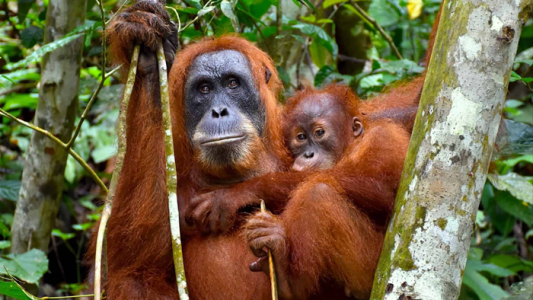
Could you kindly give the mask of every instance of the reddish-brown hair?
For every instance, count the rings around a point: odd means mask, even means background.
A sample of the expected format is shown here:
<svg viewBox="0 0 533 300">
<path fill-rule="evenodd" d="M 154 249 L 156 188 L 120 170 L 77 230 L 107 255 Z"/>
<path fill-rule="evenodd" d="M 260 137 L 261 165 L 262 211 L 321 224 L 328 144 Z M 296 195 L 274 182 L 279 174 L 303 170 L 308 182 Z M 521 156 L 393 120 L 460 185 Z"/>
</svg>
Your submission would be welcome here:
<svg viewBox="0 0 533 300">
<path fill-rule="evenodd" d="M 193 158 L 193 150 L 185 129 L 184 110 L 184 87 L 190 66 L 198 56 L 207 53 L 225 50 L 234 50 L 240 52 L 248 59 L 255 82 L 266 111 L 266 118 L 265 131 L 263 139 L 266 150 L 282 160 L 287 156 L 284 149 L 280 118 L 280 106 L 276 98 L 283 88 L 272 59 L 267 54 L 248 41 L 236 36 L 228 35 L 217 38 L 207 38 L 199 42 L 189 45 L 179 52 L 170 73 L 172 126 L 173 128 L 174 152 L 182 155 L 186 154 Z M 194 162 L 191 160 L 177 159 L 177 171 L 184 175 L 190 170 Z M 271 77 L 267 84 L 266 73 L 267 68 L 271 73 Z"/>
</svg>

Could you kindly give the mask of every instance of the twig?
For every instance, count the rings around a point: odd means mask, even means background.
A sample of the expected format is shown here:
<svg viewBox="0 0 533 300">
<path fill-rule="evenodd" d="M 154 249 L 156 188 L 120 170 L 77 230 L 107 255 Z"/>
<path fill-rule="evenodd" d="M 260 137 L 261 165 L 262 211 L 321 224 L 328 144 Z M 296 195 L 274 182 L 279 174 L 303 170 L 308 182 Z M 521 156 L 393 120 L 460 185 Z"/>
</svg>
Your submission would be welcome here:
<svg viewBox="0 0 533 300">
<path fill-rule="evenodd" d="M 118 14 L 129 1 L 130 0 L 125 0 L 119 8 L 110 18 L 106 23 L 106 25 L 108 24 L 112 21 L 114 17 L 118 15 Z"/>
<path fill-rule="evenodd" d="M 102 267 L 104 242 L 107 223 L 110 217 L 116 189 L 122 169 L 127 146 L 126 137 L 126 124 L 127 110 L 135 82 L 140 46 L 136 45 L 134 48 L 127 80 L 123 96 L 121 103 L 120 112 L 117 122 L 117 129 L 118 147 L 115 165 L 111 181 L 110 186 L 101 216 L 98 232 L 95 257 L 94 300 L 101 300 L 102 272 L 105 278 L 106 269 Z"/>
<path fill-rule="evenodd" d="M 278 298 L 277 280 L 276 277 L 274 262 L 272 254 L 270 250 L 268 250 L 269 269 L 270 271 L 271 290 L 272 298 L 273 300 L 277 300 Z M 266 209 L 264 200 L 261 200 L 261 212 L 266 212 Z"/>
<path fill-rule="evenodd" d="M 64 148 L 68 150 L 69 154 L 87 171 L 94 180 L 107 195 L 108 191 L 106 186 L 101 180 L 96 173 L 76 152 L 71 148 L 67 148 L 67 144 L 64 143 L 58 138 L 51 133 L 47 131 L 40 127 L 34 125 L 30 123 L 17 118 L 6 111 L 0 108 L 0 114 L 10 119 L 19 123 L 20 124 L 33 130 L 41 133 L 45 135 Z"/>
<path fill-rule="evenodd" d="M 182 252 L 177 191 L 177 178 L 175 161 L 172 134 L 171 116 L 170 113 L 169 96 L 167 72 L 167 68 L 163 46 L 160 41 L 158 49 L 157 56 L 159 68 L 160 88 L 163 125 L 165 145 L 166 169 L 166 184 L 169 207 L 169 215 L 172 237 L 173 257 L 179 297 L 182 300 L 189 300 Z"/>
<path fill-rule="evenodd" d="M 179 15 L 179 14 L 176 9 L 170 6 L 166 6 L 167 9 L 169 9 L 173 10 L 177 17 L 178 23 L 178 34 L 181 30 L 181 21 Z"/>
<path fill-rule="evenodd" d="M 351 5 L 360 13 L 363 18 L 364 18 L 376 28 L 385 39 L 395 54 L 399 59 L 404 59 L 395 45 L 392 39 L 376 21 L 376 20 L 369 16 L 355 1 L 351 0 L 350 1 Z"/>
<path fill-rule="evenodd" d="M 76 127 L 73 135 L 67 144 L 67 149 L 70 149 L 78 136 L 81 129 L 83 123 L 87 116 L 89 111 L 94 103 L 96 99 L 98 94 L 102 88 L 107 77 L 105 72 L 106 64 L 106 50 L 107 46 L 106 37 L 106 27 L 105 12 L 102 0 L 96 0 L 97 3 L 100 9 L 102 22 L 102 53 L 101 58 L 102 62 L 101 75 L 101 80 L 97 88 L 91 97 L 85 108 L 83 113 Z"/>
<path fill-rule="evenodd" d="M 199 16 L 196 16 L 193 20 L 189 21 L 185 26 L 178 31 L 178 33 L 183 31 L 188 28 L 188 27 L 199 19 Z M 212 0 L 210 0 L 202 7 L 205 8 L 207 7 L 211 4 Z"/>
<path fill-rule="evenodd" d="M 23 90 L 27 89 L 34 88 L 37 86 L 37 82 L 33 82 L 31 83 L 22 83 L 18 85 L 5 89 L 0 91 L 0 96 L 6 95 L 9 94 Z"/>
</svg>

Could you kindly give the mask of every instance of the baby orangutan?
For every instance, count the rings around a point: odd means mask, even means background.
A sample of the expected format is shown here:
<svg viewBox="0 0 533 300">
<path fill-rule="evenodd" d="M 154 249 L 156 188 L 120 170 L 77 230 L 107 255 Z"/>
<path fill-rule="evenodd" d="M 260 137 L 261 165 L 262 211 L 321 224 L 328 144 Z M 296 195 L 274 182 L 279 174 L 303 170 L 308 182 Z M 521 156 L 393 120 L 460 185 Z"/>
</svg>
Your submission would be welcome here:
<svg viewBox="0 0 533 300">
<path fill-rule="evenodd" d="M 300 177 L 298 173 L 306 174 L 290 194 L 285 210 L 278 216 L 268 213 L 259 212 L 245 223 L 245 234 L 251 250 L 259 259 L 249 267 L 253 271 L 269 272 L 265 247 L 272 251 L 277 269 L 280 299 L 307 299 L 311 298 L 343 299 L 347 296 L 359 299 L 368 299 L 387 223 L 391 213 L 409 139 L 409 134 L 404 127 L 389 118 L 377 118 L 367 122 L 358 111 L 359 101 L 347 86 L 333 85 L 320 91 L 311 89 L 298 93 L 285 108 L 284 129 L 286 143 L 294 158 L 293 170 L 304 171 L 293 173 L 293 177 Z M 269 202 L 269 195 L 265 193 L 265 201 Z"/>
<path fill-rule="evenodd" d="M 347 146 L 363 133 L 364 127 L 354 102 L 351 111 L 345 111 L 345 105 L 331 91 L 335 89 L 341 91 L 340 87 L 332 86 L 322 92 L 309 90 L 300 93 L 287 105 L 284 118 L 284 131 L 287 145 L 294 158 L 292 169 L 298 171 L 306 169 L 328 169 L 334 166 L 343 153 Z M 347 97 L 347 101 L 356 101 L 355 97 Z"/>
</svg>

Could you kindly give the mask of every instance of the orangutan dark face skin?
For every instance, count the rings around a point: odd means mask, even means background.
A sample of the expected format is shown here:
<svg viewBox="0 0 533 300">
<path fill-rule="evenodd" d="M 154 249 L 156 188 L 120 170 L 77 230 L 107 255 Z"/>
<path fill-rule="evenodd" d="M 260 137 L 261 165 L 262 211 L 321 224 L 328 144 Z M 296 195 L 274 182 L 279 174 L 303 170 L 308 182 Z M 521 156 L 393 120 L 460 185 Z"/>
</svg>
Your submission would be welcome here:
<svg viewBox="0 0 533 300">
<path fill-rule="evenodd" d="M 185 87 L 185 117 L 187 132 L 201 161 L 211 165 L 223 167 L 238 164 L 240 160 L 248 157 L 254 146 L 263 135 L 265 123 L 265 109 L 261 102 L 260 96 L 255 84 L 249 62 L 245 56 L 238 51 L 230 50 L 224 50 L 204 54 L 197 57 L 191 65 Z"/>
<path fill-rule="evenodd" d="M 339 105 L 327 94 L 311 96 L 316 99 L 306 99 L 299 104 L 290 115 L 288 123 L 292 125 L 288 131 L 288 142 L 289 149 L 292 153 L 295 159 L 292 169 L 299 171 L 306 169 L 327 169 L 333 167 L 344 151 L 346 146 L 348 145 L 347 141 L 351 141 L 363 133 L 363 126 L 361 120 L 356 117 L 352 117 L 345 113 Z"/>
</svg>

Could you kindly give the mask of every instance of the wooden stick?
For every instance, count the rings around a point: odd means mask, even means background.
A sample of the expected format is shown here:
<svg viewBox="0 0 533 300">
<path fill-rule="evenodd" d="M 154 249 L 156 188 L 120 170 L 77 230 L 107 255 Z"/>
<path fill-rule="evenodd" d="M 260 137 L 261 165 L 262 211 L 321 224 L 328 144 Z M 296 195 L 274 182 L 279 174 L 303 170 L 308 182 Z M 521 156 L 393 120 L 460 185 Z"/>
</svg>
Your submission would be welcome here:
<svg viewBox="0 0 533 300">
<path fill-rule="evenodd" d="M 274 300 L 278 300 L 277 277 L 276 279 L 275 267 L 272 254 L 270 250 L 268 250 L 269 269 L 270 271 L 271 290 L 272 298 Z M 261 200 L 261 211 L 266 213 L 266 209 L 264 200 Z"/>
<path fill-rule="evenodd" d="M 94 300 L 101 300 L 101 286 L 107 276 L 106 263 L 106 256 L 104 252 L 104 246 L 106 238 L 106 229 L 107 223 L 110 217 L 116 189 L 122 169 L 127 146 L 126 135 L 126 120 L 128 107 L 135 81 L 137 71 L 137 67 L 140 50 L 140 46 L 136 45 L 134 48 L 123 97 L 121 102 L 120 113 L 117 122 L 117 128 L 118 148 L 115 165 L 111 181 L 110 186 L 101 216 L 98 232 L 95 259 Z"/>
<path fill-rule="evenodd" d="M 157 56 L 159 68 L 161 100 L 163 121 L 163 125 L 165 144 L 166 170 L 166 184 L 169 207 L 169 216 L 171 229 L 172 239 L 173 258 L 175 269 L 178 291 L 180 300 L 189 300 L 183 258 L 180 229 L 179 212 L 177 194 L 177 178 L 174 151 L 172 135 L 171 117 L 170 110 L 167 72 L 167 68 L 163 46 L 160 41 L 158 49 Z"/>
</svg>

